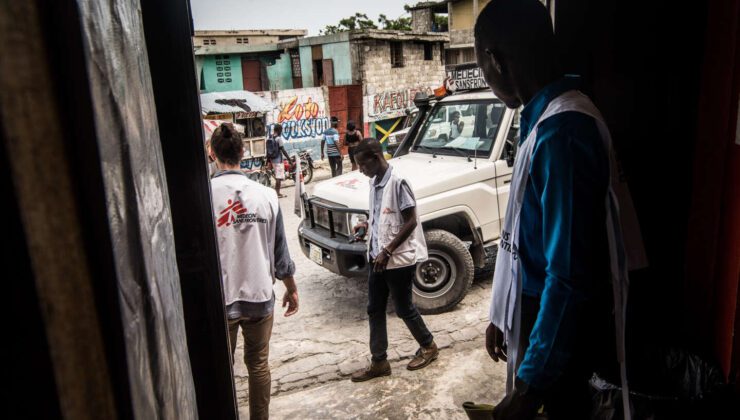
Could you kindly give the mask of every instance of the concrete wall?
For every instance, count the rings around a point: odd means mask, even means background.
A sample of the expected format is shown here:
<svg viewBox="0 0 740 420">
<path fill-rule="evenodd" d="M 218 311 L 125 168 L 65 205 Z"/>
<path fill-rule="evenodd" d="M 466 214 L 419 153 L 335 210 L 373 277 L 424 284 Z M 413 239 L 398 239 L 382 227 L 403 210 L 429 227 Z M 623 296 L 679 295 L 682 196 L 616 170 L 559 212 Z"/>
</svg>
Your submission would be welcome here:
<svg viewBox="0 0 740 420">
<path fill-rule="evenodd" d="M 324 44 L 322 48 L 323 59 L 333 59 L 334 79 L 335 85 L 343 85 L 352 84 L 352 65 L 350 57 L 350 43 L 348 41 L 336 43 Z"/>
<path fill-rule="evenodd" d="M 417 33 L 422 32 L 430 32 L 432 29 L 432 19 L 433 15 L 431 9 L 420 9 L 411 11 L 412 27 L 412 31 Z"/>
<path fill-rule="evenodd" d="M 289 53 L 284 53 L 276 60 L 274 64 L 266 67 L 267 76 L 268 76 L 270 90 L 292 89 L 293 87 L 291 61 Z"/>
<path fill-rule="evenodd" d="M 392 68 L 390 61 L 390 42 L 377 40 L 368 42 L 359 47 L 364 56 L 364 60 L 362 64 L 363 90 L 363 96 L 368 97 L 387 92 L 420 87 L 436 87 L 441 86 L 445 76 L 444 68 L 441 58 L 441 49 L 438 43 L 432 44 L 433 48 L 432 60 L 424 60 L 424 47 L 422 43 L 403 42 L 403 51 L 404 63 L 403 67 Z"/>
<path fill-rule="evenodd" d="M 204 92 L 213 92 L 224 91 L 243 90 L 243 83 L 241 61 L 241 56 L 234 54 L 228 55 L 214 55 L 204 56 L 203 65 L 203 79 L 205 87 Z"/>
<path fill-rule="evenodd" d="M 314 159 L 320 159 L 320 142 L 323 137 L 323 132 L 329 128 L 329 114 L 328 93 L 326 88 L 318 87 L 280 90 L 279 91 L 257 92 L 262 97 L 276 104 L 276 108 L 265 116 L 268 127 L 268 133 L 272 131 L 274 124 L 281 124 L 283 128 L 283 137 L 285 141 L 285 147 L 289 154 L 293 151 L 308 149 Z"/>
<path fill-rule="evenodd" d="M 404 67 L 391 68 L 390 57 L 390 45 L 389 41 L 373 40 L 357 46 L 363 57 L 361 74 L 363 78 L 363 100 L 365 133 L 370 136 L 383 137 L 376 132 L 375 124 L 382 122 L 386 130 L 396 121 L 390 121 L 406 115 L 406 110 L 414 108 L 413 99 L 417 92 L 432 93 L 433 89 L 442 85 L 445 75 L 444 66 L 441 59 L 441 48 L 439 43 L 434 43 L 432 60 L 424 60 L 424 43 L 404 42 L 403 47 Z M 393 130 L 401 129 L 398 125 Z"/>
<path fill-rule="evenodd" d="M 473 7 L 473 0 L 462 0 L 464 1 L 451 2 L 448 7 L 450 23 L 449 27 L 450 31 L 462 29 L 468 29 L 472 28 L 474 24 Z"/>
<path fill-rule="evenodd" d="M 205 59 L 203 56 L 195 56 L 194 58 L 196 74 L 196 85 L 199 90 L 200 90 L 201 84 L 201 77 Z"/>
</svg>

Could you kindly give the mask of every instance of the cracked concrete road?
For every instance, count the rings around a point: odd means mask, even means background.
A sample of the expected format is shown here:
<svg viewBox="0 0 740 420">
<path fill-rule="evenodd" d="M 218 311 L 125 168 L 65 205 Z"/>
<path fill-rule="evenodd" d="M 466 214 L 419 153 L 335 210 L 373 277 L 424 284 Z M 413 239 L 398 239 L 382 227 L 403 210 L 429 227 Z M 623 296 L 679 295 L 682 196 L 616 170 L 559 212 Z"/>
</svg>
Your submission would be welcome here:
<svg viewBox="0 0 740 420">
<path fill-rule="evenodd" d="M 293 187 L 282 189 L 289 196 L 281 201 L 291 255 L 297 265 L 296 280 L 299 290 L 300 308 L 297 314 L 288 318 L 284 317 L 280 302 L 285 289 L 279 281 L 275 284 L 276 302 L 275 322 L 270 347 L 270 361 L 272 377 L 272 392 L 271 417 L 276 418 L 466 418 L 459 407 L 462 402 L 470 400 L 492 402 L 501 398 L 505 384 L 505 365 L 493 365 L 483 347 L 491 285 L 491 279 L 476 280 L 465 299 L 453 310 L 444 314 L 423 316 L 441 350 L 440 359 L 423 371 L 411 372 L 405 371 L 405 364 L 419 347 L 401 320 L 396 317 L 389 301 L 388 318 L 389 348 L 388 354 L 394 370 L 393 376 L 363 384 L 350 383 L 348 375 L 369 363 L 367 313 L 367 278 L 343 278 L 313 263 L 302 254 L 297 239 L 298 218 L 293 213 Z M 248 376 L 242 353 L 243 345 L 240 334 L 235 358 L 234 373 L 241 418 L 248 418 Z M 326 176 L 319 170 L 317 178 Z M 313 182 L 306 187 L 310 192 Z"/>
</svg>

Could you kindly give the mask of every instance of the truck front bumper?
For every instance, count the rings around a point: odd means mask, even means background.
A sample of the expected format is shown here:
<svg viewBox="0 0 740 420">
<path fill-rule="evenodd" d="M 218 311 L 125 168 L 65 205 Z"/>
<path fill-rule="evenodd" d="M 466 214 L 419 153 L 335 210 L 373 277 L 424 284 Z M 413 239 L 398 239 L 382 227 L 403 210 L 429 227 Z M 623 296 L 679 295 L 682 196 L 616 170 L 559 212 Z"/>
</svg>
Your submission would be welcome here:
<svg viewBox="0 0 740 420">
<path fill-rule="evenodd" d="M 363 277 L 367 276 L 369 265 L 366 260 L 366 244 L 362 242 L 350 243 L 346 237 L 338 236 L 331 238 L 328 230 L 317 226 L 312 229 L 310 221 L 305 220 L 298 226 L 298 236 L 302 251 L 307 258 L 311 259 L 310 251 L 312 245 L 321 249 L 321 256 L 322 262 L 321 266 L 337 274 L 347 277 Z"/>
</svg>

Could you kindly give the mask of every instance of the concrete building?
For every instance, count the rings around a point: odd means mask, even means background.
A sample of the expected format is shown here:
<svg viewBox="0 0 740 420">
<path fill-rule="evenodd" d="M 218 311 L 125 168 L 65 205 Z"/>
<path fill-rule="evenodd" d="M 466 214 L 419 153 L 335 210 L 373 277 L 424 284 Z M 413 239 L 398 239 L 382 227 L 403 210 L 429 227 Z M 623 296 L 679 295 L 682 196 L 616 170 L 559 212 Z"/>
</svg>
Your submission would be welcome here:
<svg viewBox="0 0 740 420">
<path fill-rule="evenodd" d="M 290 42 L 297 43 L 300 60 L 300 79 L 303 88 L 325 87 L 330 113 L 341 118 L 340 135 L 347 120 L 352 120 L 364 127 L 364 134 L 376 137 L 383 141 L 394 130 L 399 128 L 407 110 L 413 107 L 413 95 L 419 91 L 430 92 L 441 84 L 445 76 L 443 46 L 448 40 L 448 33 L 376 30 L 345 31 L 337 34 L 297 39 Z"/>
<path fill-rule="evenodd" d="M 291 56 L 290 41 L 307 35 L 307 30 L 249 30 L 227 31 L 196 31 L 193 42 L 200 92 L 217 92 L 242 90 L 257 91 L 285 89 L 294 87 L 291 68 L 294 63 L 298 63 L 297 51 Z"/>
<path fill-rule="evenodd" d="M 446 2 L 419 3 L 411 9 L 413 31 L 366 30 L 348 31 L 330 35 L 305 37 L 306 30 L 229 31 L 198 31 L 193 39 L 199 86 L 202 93 L 246 90 L 254 92 L 275 104 L 275 111 L 266 114 L 266 125 L 283 124 L 285 138 L 300 148 L 316 148 L 316 140 L 332 115 L 339 117 L 341 135 L 348 120 L 354 120 L 366 134 L 384 141 L 393 130 L 401 129 L 409 111 L 414 108 L 413 97 L 419 91 L 429 93 L 443 82 L 445 75 L 444 45 L 450 41 L 445 27 L 437 23 L 434 16 L 447 10 Z"/>
<path fill-rule="evenodd" d="M 474 38 L 473 29 L 480 10 L 488 4 L 490 0 L 451 0 L 447 2 L 448 11 L 449 31 L 450 42 L 446 47 L 446 64 L 451 65 L 475 62 L 474 43 Z"/>
</svg>

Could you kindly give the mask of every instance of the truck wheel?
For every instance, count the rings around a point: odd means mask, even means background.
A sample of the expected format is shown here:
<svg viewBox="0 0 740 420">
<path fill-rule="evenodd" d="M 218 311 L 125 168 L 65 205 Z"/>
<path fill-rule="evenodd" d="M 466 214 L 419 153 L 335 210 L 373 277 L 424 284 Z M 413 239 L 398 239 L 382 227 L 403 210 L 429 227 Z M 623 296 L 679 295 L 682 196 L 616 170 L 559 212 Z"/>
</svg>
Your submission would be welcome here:
<svg viewBox="0 0 740 420">
<path fill-rule="evenodd" d="M 464 243 L 454 235 L 446 231 L 434 229 L 425 233 L 429 256 L 427 260 L 417 265 L 413 286 L 414 303 L 422 314 L 433 314 L 440 313 L 450 310 L 463 299 L 472 283 L 474 271 L 473 259 Z"/>
</svg>

